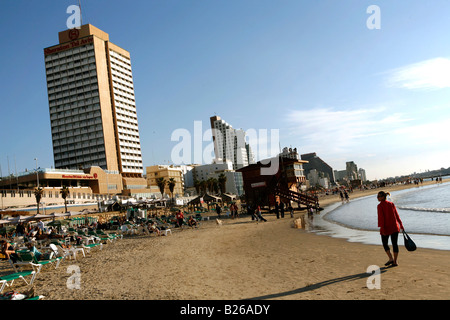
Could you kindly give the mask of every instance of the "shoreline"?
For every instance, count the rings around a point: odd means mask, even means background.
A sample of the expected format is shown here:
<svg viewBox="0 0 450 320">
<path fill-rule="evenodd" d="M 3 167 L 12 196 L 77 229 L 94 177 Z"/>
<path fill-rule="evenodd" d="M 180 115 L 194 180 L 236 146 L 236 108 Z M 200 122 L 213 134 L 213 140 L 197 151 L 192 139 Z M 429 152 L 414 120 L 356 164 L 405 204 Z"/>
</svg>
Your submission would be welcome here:
<svg viewBox="0 0 450 320">
<path fill-rule="evenodd" d="M 357 242 L 363 244 L 378 244 L 379 240 L 379 231 L 374 229 L 364 229 L 355 227 L 331 220 L 327 219 L 327 215 L 338 208 L 341 204 L 340 197 L 334 197 L 337 199 L 327 199 L 326 205 L 323 205 L 324 209 L 319 216 L 318 219 L 314 219 L 315 223 L 319 222 L 317 226 L 313 223 L 308 232 L 315 233 L 321 235 L 345 239 L 350 242 Z M 441 242 L 442 237 L 446 237 L 450 239 L 450 235 L 423 233 L 409 232 L 417 242 L 421 244 L 421 248 L 424 249 L 444 251 L 449 251 L 450 247 L 444 243 Z M 424 187 L 428 187 L 436 185 L 436 182 L 428 181 L 418 185 L 400 185 L 383 188 L 379 188 L 367 191 L 357 192 L 353 198 L 354 199 L 358 199 L 375 195 L 381 190 L 386 191 L 393 192 L 411 189 L 419 189 Z M 449 179 L 443 181 L 443 183 L 449 182 Z M 358 238 L 358 240 L 351 240 L 354 238 Z"/>
</svg>

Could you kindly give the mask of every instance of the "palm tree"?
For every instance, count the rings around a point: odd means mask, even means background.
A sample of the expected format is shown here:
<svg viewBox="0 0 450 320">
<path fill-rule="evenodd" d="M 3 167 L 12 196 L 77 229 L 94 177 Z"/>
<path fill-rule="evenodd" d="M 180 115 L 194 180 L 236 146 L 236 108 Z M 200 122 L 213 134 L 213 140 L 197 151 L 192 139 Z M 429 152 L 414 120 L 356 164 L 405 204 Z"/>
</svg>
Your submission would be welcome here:
<svg viewBox="0 0 450 320">
<path fill-rule="evenodd" d="M 157 186 L 158 186 L 161 193 L 161 198 L 163 198 L 164 191 L 166 183 L 166 180 L 162 177 L 156 179 Z"/>
<path fill-rule="evenodd" d="M 37 209 L 37 214 L 39 214 L 39 207 L 40 201 L 42 197 L 44 192 L 42 187 L 36 187 L 34 191 L 35 199 L 36 197 Z"/>
<path fill-rule="evenodd" d="M 208 191 L 211 193 L 213 192 L 214 178 L 210 177 L 211 178 L 208 178 L 206 182 Z"/>
<path fill-rule="evenodd" d="M 226 184 L 227 178 L 225 174 L 223 173 L 221 173 L 218 178 L 218 181 L 222 195 L 224 193 L 226 193 Z"/>
<path fill-rule="evenodd" d="M 214 191 L 215 194 L 218 194 L 219 192 L 219 184 L 218 179 L 214 178 L 213 177 L 212 183 L 212 187 Z"/>
<path fill-rule="evenodd" d="M 195 179 L 194 180 L 194 186 L 196 190 L 198 196 L 200 193 L 200 188 L 201 182 L 199 180 Z"/>
<path fill-rule="evenodd" d="M 202 193 L 206 193 L 207 185 L 206 181 L 204 180 L 203 180 L 199 183 L 199 187 Z"/>
<path fill-rule="evenodd" d="M 63 186 L 60 191 L 60 193 L 63 199 L 64 199 L 65 209 L 65 213 L 67 213 L 67 202 L 66 198 L 68 197 L 70 193 L 69 189 L 65 186 Z"/>
<path fill-rule="evenodd" d="M 173 192 L 176 185 L 176 182 L 174 178 L 170 178 L 168 182 L 169 191 L 171 192 L 172 201 L 173 203 Z"/>
</svg>

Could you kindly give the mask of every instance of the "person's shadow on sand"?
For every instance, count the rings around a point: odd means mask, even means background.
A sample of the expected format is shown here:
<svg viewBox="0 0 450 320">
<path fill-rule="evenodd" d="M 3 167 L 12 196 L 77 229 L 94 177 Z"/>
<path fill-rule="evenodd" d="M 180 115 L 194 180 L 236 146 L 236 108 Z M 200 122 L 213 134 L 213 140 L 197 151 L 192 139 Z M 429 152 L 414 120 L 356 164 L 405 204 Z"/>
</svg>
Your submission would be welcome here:
<svg viewBox="0 0 450 320">
<path fill-rule="evenodd" d="M 245 299 L 243 300 L 256 300 L 273 299 L 285 296 L 301 293 L 318 289 L 322 287 L 340 282 L 347 281 L 362 279 L 367 278 L 373 275 L 373 273 L 369 273 L 363 272 L 365 273 L 361 273 L 353 275 L 345 276 L 333 279 L 328 280 L 296 289 L 284 292 L 271 294 Z M 384 273 L 390 267 L 380 267 L 380 274 Z"/>
</svg>

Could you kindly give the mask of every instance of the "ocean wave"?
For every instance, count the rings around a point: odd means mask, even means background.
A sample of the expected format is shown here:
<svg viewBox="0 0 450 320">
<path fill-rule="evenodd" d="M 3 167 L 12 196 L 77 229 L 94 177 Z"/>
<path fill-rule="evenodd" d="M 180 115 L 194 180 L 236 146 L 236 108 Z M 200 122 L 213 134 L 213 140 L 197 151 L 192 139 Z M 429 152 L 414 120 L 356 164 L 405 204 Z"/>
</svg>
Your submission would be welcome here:
<svg viewBox="0 0 450 320">
<path fill-rule="evenodd" d="M 436 213 L 434 212 L 443 213 L 450 213 L 450 208 L 432 208 L 414 207 L 397 205 L 397 208 L 403 210 L 417 211 L 424 212 L 431 212 Z"/>
</svg>

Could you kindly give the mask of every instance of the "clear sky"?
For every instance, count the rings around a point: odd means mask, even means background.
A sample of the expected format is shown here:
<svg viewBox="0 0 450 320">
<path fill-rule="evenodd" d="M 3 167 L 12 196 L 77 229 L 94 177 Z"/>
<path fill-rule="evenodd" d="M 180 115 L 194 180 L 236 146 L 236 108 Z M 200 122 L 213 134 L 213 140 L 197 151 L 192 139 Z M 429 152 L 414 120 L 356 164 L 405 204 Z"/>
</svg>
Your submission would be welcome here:
<svg viewBox="0 0 450 320">
<path fill-rule="evenodd" d="M 150 0 L 142 1 L 82 0 L 83 24 L 90 23 L 108 33 L 112 42 L 130 51 L 131 55 L 139 126 L 144 166 L 171 163 L 171 151 L 179 143 L 170 139 L 175 129 L 185 129 L 194 134 L 194 121 L 202 121 L 203 133 L 210 127 L 209 118 L 216 113 L 234 127 L 246 130 L 279 130 L 279 146 L 296 147 L 300 153 L 314 152 L 335 169 L 344 170 L 346 161 L 352 161 L 365 170 L 369 179 L 378 179 L 450 166 L 450 2 L 446 0 L 421 1 L 341 0 Z M 67 6 L 77 4 L 76 0 L 2 1 L 0 16 L 0 70 L 1 122 L 0 163 L 3 176 L 12 173 L 35 168 L 37 157 L 39 168 L 54 166 L 46 83 L 43 49 L 58 43 L 58 32 L 67 29 Z M 380 20 L 372 20 L 374 12 L 366 9 L 375 4 L 380 8 Z M 379 23 L 380 29 L 368 29 L 367 21 Z M 254 146 L 256 155 L 261 154 L 258 146 Z M 260 135 L 259 142 L 267 141 Z"/>
</svg>

